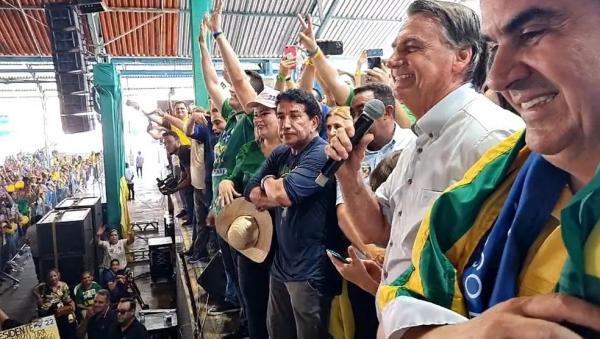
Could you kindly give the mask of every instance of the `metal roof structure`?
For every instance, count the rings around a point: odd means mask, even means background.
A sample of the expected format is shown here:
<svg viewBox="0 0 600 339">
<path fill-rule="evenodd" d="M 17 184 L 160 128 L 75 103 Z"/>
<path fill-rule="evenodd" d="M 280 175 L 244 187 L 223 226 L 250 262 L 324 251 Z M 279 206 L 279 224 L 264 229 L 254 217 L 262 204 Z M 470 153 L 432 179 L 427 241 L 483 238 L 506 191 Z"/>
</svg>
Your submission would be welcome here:
<svg viewBox="0 0 600 339">
<path fill-rule="evenodd" d="M 224 0 L 223 21 L 223 30 L 235 50 L 248 67 L 259 67 L 268 74 L 277 69 L 271 63 L 276 63 L 286 45 L 295 43 L 300 29 L 297 14 L 311 15 L 318 40 L 343 40 L 345 57 L 355 57 L 363 48 L 384 48 L 390 46 L 401 25 L 407 8 L 413 0 Z M 108 7 L 106 12 L 81 15 L 84 39 L 91 59 L 99 55 L 107 55 L 119 64 L 123 77 L 136 78 L 172 78 L 191 77 L 191 44 L 190 15 L 190 0 L 103 0 Z M 55 90 L 53 67 L 44 4 L 66 0 L 0 0 L 0 92 L 31 88 Z M 217 68 L 221 67 L 217 48 L 212 48 Z M 477 0 L 455 0 L 473 7 L 477 5 Z"/>
</svg>

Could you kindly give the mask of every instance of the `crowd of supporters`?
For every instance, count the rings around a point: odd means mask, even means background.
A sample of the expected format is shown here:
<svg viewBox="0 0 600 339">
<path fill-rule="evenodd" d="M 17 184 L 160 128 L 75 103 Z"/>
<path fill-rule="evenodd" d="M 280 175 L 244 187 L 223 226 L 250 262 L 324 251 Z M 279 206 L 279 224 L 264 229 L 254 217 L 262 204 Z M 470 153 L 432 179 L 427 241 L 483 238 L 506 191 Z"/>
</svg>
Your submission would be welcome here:
<svg viewBox="0 0 600 339">
<path fill-rule="evenodd" d="M 190 263 L 207 262 L 219 248 L 226 273 L 226 291 L 223 300 L 213 300 L 212 313 L 242 312 L 239 333 L 253 338 L 496 337 L 535 337 L 535 332 L 589 335 L 600 330 L 599 266 L 597 260 L 600 192 L 597 169 L 600 162 L 597 81 L 591 67 L 597 65 L 597 34 L 585 29 L 582 15 L 600 19 L 600 9 L 592 0 L 578 6 L 562 0 L 481 1 L 483 18 L 462 4 L 431 0 L 416 0 L 408 7 L 406 19 L 394 42 L 392 56 L 373 67 L 364 51 L 359 57 L 354 78 L 340 72 L 318 44 L 310 17 L 298 14 L 301 29 L 296 39 L 306 58 L 283 58 L 272 89 L 258 73 L 244 70 L 221 25 L 222 2 L 217 1 L 211 14 L 203 20 L 199 41 L 202 71 L 211 103 L 206 107 L 190 107 L 179 101 L 171 114 L 151 112 L 148 133 L 164 142 L 167 152 L 175 158 L 177 184 L 162 193 L 178 195 L 184 209 L 178 214 L 193 231 L 193 244 L 187 251 Z M 355 121 L 377 106 L 381 114 L 362 138 L 353 141 Z M 226 86 L 222 86 L 208 47 L 211 36 L 223 60 Z M 325 181 L 321 172 L 328 159 L 344 162 L 334 176 Z M 559 41 L 578 50 L 555 55 L 553 46 Z M 565 62 L 568 70 L 563 72 L 557 65 Z"/>
<path fill-rule="evenodd" d="M 32 153 L 20 153 L 6 157 L 0 169 L 0 221 L 2 225 L 0 232 L 0 268 L 16 254 L 19 245 L 23 243 L 28 227 L 35 224 L 39 220 L 58 203 L 64 199 L 81 193 L 100 180 L 103 170 L 102 157 L 101 153 L 92 153 L 84 155 L 67 155 L 56 152 L 48 153 L 41 150 Z"/>
</svg>

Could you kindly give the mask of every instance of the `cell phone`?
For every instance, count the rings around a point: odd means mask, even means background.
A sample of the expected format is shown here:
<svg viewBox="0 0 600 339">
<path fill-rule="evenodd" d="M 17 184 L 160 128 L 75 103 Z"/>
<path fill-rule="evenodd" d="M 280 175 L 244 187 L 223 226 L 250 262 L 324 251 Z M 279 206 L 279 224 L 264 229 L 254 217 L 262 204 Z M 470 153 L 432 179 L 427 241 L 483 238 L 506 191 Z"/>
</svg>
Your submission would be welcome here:
<svg viewBox="0 0 600 339">
<path fill-rule="evenodd" d="M 378 68 L 382 68 L 383 49 L 368 49 L 367 52 L 367 57 L 368 69 Z"/>
<path fill-rule="evenodd" d="M 342 55 L 343 53 L 343 42 L 341 41 L 317 41 L 317 44 L 321 50 L 323 54 L 328 55 Z"/>
<path fill-rule="evenodd" d="M 332 250 L 328 249 L 327 248 L 326 252 L 338 260 L 346 264 L 350 264 L 351 263 L 348 259 L 344 257 L 340 254 Z"/>
<path fill-rule="evenodd" d="M 297 59 L 297 47 L 293 45 L 289 45 L 284 48 L 283 58 L 290 61 L 296 61 Z M 294 66 L 291 68 L 296 68 L 296 67 L 295 63 Z"/>
</svg>

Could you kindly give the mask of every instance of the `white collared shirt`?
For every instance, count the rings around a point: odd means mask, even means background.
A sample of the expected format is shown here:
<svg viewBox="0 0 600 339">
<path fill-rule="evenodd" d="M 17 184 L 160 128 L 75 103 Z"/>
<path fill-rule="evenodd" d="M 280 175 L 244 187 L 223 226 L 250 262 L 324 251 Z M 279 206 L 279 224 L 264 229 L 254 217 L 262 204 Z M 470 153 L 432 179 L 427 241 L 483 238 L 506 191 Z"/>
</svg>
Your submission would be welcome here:
<svg viewBox="0 0 600 339">
<path fill-rule="evenodd" d="M 388 243 L 383 269 L 382 284 L 390 284 L 400 276 L 410 265 L 412 248 L 420 222 L 437 197 L 449 186 L 461 179 L 466 172 L 487 150 L 515 132 L 525 127 L 521 118 L 514 114 L 499 107 L 481 94 L 476 92 L 470 84 L 466 84 L 453 91 L 426 113 L 413 127 L 417 137 L 416 142 L 404 149 L 394 170 L 383 185 L 377 190 L 376 194 L 386 219 L 391 225 L 390 239 Z M 386 313 L 390 309 L 389 304 L 384 311 L 383 320 L 396 317 L 386 317 Z M 387 325 L 386 334 L 390 333 Z"/>
<path fill-rule="evenodd" d="M 408 145 L 413 144 L 416 137 L 411 129 L 405 129 L 394 123 L 395 127 L 392 139 L 385 145 L 378 150 L 371 150 L 367 149 L 365 152 L 365 156 L 361 164 L 361 172 L 365 185 L 369 186 L 369 179 L 372 172 L 381 161 L 396 151 L 400 151 L 406 148 Z M 344 201 L 339 183 L 338 181 L 337 186 L 336 206 L 344 203 Z"/>
</svg>

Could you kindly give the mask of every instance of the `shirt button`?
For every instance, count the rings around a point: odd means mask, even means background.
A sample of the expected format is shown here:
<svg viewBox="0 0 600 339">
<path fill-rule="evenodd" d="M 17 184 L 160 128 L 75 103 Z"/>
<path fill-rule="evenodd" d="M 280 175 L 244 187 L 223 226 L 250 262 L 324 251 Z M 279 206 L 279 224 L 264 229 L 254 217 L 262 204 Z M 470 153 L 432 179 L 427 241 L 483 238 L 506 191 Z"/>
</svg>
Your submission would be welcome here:
<svg viewBox="0 0 600 339">
<path fill-rule="evenodd" d="M 418 148 L 417 151 L 418 153 L 422 153 L 423 149 L 422 148 Z"/>
<path fill-rule="evenodd" d="M 409 178 L 407 182 L 408 182 L 409 185 L 411 185 L 413 181 L 412 178 Z"/>
<path fill-rule="evenodd" d="M 401 216 L 402 215 L 402 211 L 399 211 L 398 214 L 398 216 Z"/>
<path fill-rule="evenodd" d="M 433 133 L 429 133 L 429 137 L 432 138 L 434 137 L 434 134 Z"/>
<path fill-rule="evenodd" d="M 391 247 L 393 247 L 394 243 L 393 240 L 390 240 L 389 245 Z"/>
<path fill-rule="evenodd" d="M 388 278 L 388 273 L 385 269 L 383 272 L 383 276 L 385 280 L 386 279 Z"/>
</svg>

